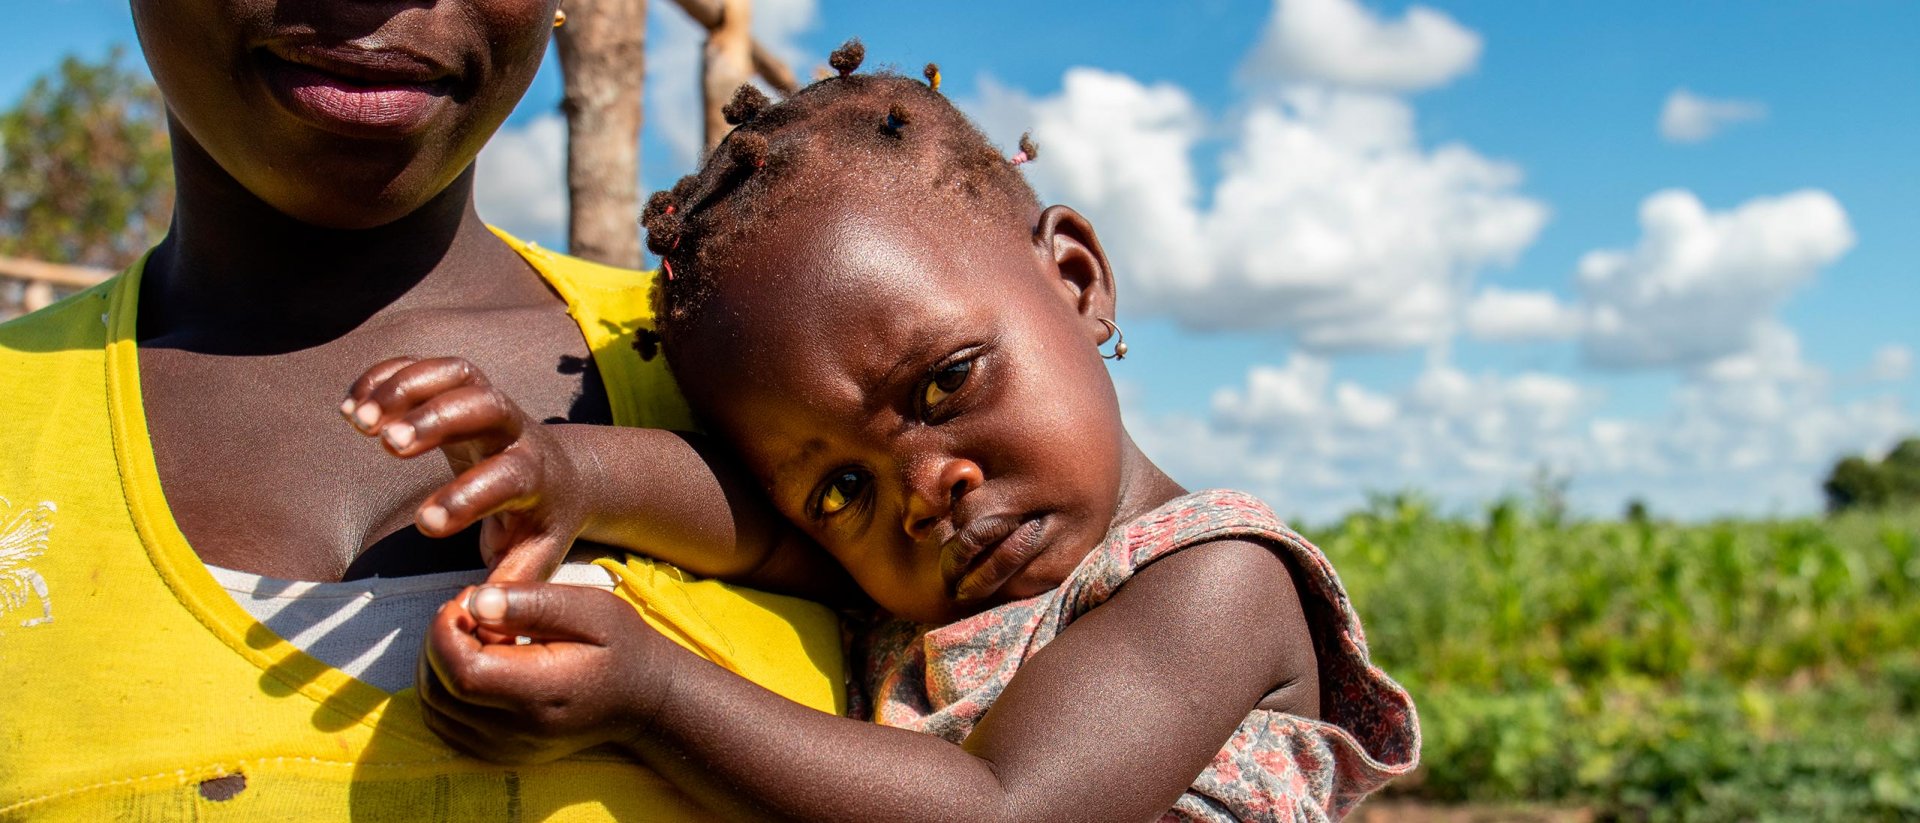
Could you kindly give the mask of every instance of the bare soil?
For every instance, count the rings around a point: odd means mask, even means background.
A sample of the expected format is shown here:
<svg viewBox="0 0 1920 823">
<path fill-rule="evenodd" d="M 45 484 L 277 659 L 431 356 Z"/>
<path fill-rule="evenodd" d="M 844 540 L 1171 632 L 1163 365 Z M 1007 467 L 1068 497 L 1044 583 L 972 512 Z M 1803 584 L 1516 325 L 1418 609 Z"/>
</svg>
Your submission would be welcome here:
<svg viewBox="0 0 1920 823">
<path fill-rule="evenodd" d="M 1531 806 L 1441 805 L 1396 798 L 1378 798 L 1367 802 L 1346 819 L 1352 823 L 1471 823 L 1591 823 L 1595 818 L 1592 810 Z"/>
</svg>

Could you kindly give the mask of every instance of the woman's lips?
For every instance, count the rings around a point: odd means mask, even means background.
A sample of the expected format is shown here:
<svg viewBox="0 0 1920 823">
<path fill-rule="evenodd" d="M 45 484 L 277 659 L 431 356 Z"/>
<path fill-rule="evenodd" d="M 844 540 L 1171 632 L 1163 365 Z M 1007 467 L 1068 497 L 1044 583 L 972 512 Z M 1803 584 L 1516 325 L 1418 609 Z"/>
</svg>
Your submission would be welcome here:
<svg viewBox="0 0 1920 823">
<path fill-rule="evenodd" d="M 970 528 L 957 540 L 947 566 L 952 570 L 949 577 L 955 600 L 962 603 L 981 600 L 998 591 L 1035 557 L 1044 544 L 1041 538 L 1046 522 L 1044 516 L 1022 519 L 1008 518 Z M 971 535 L 986 539 L 968 540 Z"/>
<path fill-rule="evenodd" d="M 292 114 L 314 126 L 343 136 L 375 138 L 404 136 L 426 125 L 448 98 L 448 81 L 410 58 L 365 61 L 351 64 L 339 63 L 322 68 L 310 65 L 311 55 L 298 62 L 269 53 L 262 55 L 265 73 L 274 94 Z"/>
</svg>

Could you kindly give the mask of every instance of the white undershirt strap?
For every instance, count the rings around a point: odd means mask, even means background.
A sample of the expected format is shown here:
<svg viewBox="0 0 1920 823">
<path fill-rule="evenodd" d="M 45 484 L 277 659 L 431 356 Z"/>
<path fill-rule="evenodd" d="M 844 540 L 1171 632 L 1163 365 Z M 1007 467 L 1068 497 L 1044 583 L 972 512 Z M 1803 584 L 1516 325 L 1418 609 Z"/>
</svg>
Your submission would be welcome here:
<svg viewBox="0 0 1920 823">
<path fill-rule="evenodd" d="M 311 656 L 358 679 L 390 693 L 412 686 L 426 624 L 442 605 L 464 587 L 485 581 L 486 570 L 472 570 L 393 578 L 374 578 L 330 583 L 284 580 L 208 565 L 213 577 L 253 618 Z M 552 582 L 613 590 L 615 580 L 604 568 L 588 563 L 564 563 Z"/>
</svg>

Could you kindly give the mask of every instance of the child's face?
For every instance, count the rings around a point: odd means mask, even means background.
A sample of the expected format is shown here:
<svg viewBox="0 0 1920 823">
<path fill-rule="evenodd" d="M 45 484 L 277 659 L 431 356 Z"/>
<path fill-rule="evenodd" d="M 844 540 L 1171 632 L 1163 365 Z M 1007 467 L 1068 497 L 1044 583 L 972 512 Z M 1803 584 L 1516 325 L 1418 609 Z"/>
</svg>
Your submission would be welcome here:
<svg viewBox="0 0 1920 823">
<path fill-rule="evenodd" d="M 721 287 L 689 333 L 676 339 L 675 364 L 692 399 L 733 443 L 770 490 L 776 507 L 829 550 L 880 605 L 899 616 L 929 622 L 948 622 L 992 604 L 1038 594 L 1058 586 L 1113 525 L 1119 503 L 1125 442 L 1116 397 L 1096 346 L 1105 329 L 1093 316 L 1111 316 L 1111 295 L 1102 268 L 1095 295 L 1071 271 L 1064 278 L 1052 247 L 1008 226 L 989 228 L 925 205 L 904 210 L 879 198 L 840 191 L 818 208 L 795 207 L 766 219 L 730 270 L 713 272 Z"/>
<path fill-rule="evenodd" d="M 464 0 L 428 3 L 296 2 L 289 0 L 132 0 L 132 13 L 151 70 L 166 98 L 179 147 L 203 153 L 250 192 L 285 214 L 315 225 L 348 230 L 383 225 L 412 212 L 457 179 L 513 107 L 536 72 L 550 34 L 555 0 Z"/>
</svg>

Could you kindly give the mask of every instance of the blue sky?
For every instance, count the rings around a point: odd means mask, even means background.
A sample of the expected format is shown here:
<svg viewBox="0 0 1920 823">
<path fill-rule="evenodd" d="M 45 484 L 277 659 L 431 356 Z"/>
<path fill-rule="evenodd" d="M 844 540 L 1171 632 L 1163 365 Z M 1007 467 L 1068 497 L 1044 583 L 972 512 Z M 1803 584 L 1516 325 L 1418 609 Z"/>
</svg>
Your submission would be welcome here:
<svg viewBox="0 0 1920 823">
<path fill-rule="evenodd" d="M 921 5 L 759 0 L 755 32 L 805 72 L 849 34 L 867 41 L 870 65 L 942 63 L 948 92 L 1005 145 L 1032 127 L 1045 153 L 1029 173 L 1045 197 L 1082 208 L 1104 232 L 1121 281 L 1122 317 L 1135 355 L 1115 367 L 1137 439 L 1188 484 L 1249 487 L 1286 511 L 1322 519 L 1356 504 L 1366 491 L 1418 488 L 1457 508 L 1523 488 L 1540 465 L 1571 478 L 1573 500 L 1589 512 L 1614 513 L 1630 495 L 1676 517 L 1810 511 L 1819 507 L 1818 478 L 1837 453 L 1881 450 L 1920 425 L 1920 324 L 1920 160 L 1910 148 L 1920 132 L 1920 7 L 1909 2 L 1434 2 L 953 3 Z M 561 246 L 557 70 L 551 64 L 482 160 L 482 213 L 518 232 Z M 643 184 L 664 187 L 694 162 L 697 35 L 672 5 L 655 2 L 649 49 L 649 104 Z M 99 0 L 22 4 L 0 42 L 0 101 L 9 101 L 67 52 L 95 55 L 133 39 L 125 5 Z"/>
</svg>

